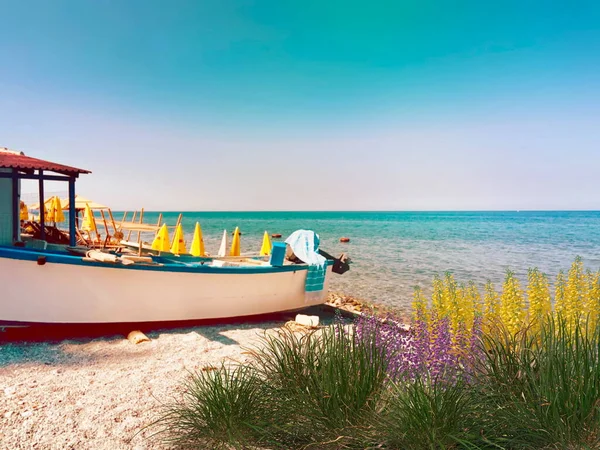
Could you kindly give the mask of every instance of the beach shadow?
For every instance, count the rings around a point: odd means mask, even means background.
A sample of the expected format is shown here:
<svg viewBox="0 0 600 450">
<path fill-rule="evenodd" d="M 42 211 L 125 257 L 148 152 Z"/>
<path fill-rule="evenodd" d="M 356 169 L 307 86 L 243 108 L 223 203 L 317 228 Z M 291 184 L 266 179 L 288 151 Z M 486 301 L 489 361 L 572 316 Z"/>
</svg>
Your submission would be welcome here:
<svg viewBox="0 0 600 450">
<path fill-rule="evenodd" d="M 322 325 L 331 324 L 335 319 L 337 310 L 324 304 L 307 308 L 303 310 L 229 319 L 218 319 L 214 320 L 117 324 L 53 325 L 33 325 L 29 327 L 6 328 L 4 332 L 0 332 L 0 370 L 12 364 L 31 363 L 50 365 L 65 365 L 86 363 L 104 357 L 103 353 L 94 347 L 95 342 L 117 346 L 121 345 L 131 331 L 140 330 L 152 340 L 158 339 L 162 335 L 187 335 L 193 332 L 210 341 L 225 345 L 238 345 L 242 344 L 226 334 L 242 328 L 255 328 L 264 331 L 282 326 L 287 322 L 294 319 L 297 313 L 319 316 Z M 141 344 L 137 347 L 130 343 L 133 347 L 119 356 L 124 359 L 152 357 L 153 346 Z M 341 316 L 349 317 L 348 313 L 342 312 Z"/>
<path fill-rule="evenodd" d="M 219 343 L 223 345 L 240 345 L 239 342 L 223 334 L 222 333 L 222 329 L 218 328 L 214 330 L 203 328 L 199 328 L 194 330 L 194 331 L 208 340 Z"/>
<path fill-rule="evenodd" d="M 291 320 L 291 313 L 275 313 L 262 315 L 224 319 L 216 319 L 184 321 L 147 322 L 104 324 L 31 324 L 27 326 L 3 326 L 4 331 L 0 333 L 0 346 L 4 343 L 32 343 L 36 342 L 51 343 L 57 343 L 67 340 L 87 341 L 100 338 L 110 339 L 115 338 L 121 339 L 134 330 L 139 330 L 146 334 L 184 334 L 204 328 L 217 327 L 227 327 L 244 324 L 254 324 L 258 327 L 284 320 Z"/>
</svg>

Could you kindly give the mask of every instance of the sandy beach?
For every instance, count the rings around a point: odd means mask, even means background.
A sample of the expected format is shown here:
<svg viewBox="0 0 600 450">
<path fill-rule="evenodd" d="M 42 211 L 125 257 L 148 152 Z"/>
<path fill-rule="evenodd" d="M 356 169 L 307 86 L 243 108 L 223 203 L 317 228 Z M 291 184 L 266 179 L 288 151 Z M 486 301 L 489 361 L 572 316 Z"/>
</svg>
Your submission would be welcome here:
<svg viewBox="0 0 600 450">
<path fill-rule="evenodd" d="M 183 379 L 192 371 L 207 369 L 225 362 L 245 360 L 244 348 L 254 345 L 264 333 L 282 326 L 295 315 L 283 313 L 266 322 L 241 323 L 156 330 L 147 334 L 151 341 L 132 345 L 123 334 L 106 337 L 69 339 L 56 342 L 4 343 L 0 344 L 0 449 L 93 449 L 97 450 L 138 449 L 168 449 L 159 439 L 150 437 L 157 429 L 143 429 L 160 415 L 161 406 L 177 396 Z"/>
</svg>

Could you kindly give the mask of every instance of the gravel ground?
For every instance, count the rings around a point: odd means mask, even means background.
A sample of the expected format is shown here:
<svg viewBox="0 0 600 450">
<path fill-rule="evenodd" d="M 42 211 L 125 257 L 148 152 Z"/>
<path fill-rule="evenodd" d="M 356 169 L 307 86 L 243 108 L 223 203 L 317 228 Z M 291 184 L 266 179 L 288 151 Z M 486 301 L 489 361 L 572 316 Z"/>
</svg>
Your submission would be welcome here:
<svg viewBox="0 0 600 450">
<path fill-rule="evenodd" d="M 160 415 L 162 405 L 171 400 L 180 392 L 181 381 L 192 371 L 220 365 L 222 361 L 245 361 L 244 347 L 253 346 L 265 331 L 282 326 L 289 317 L 273 322 L 207 326 L 190 328 L 168 329 L 146 333 L 152 340 L 134 345 L 121 335 L 97 338 L 82 338 L 50 342 L 0 342 L 0 449 L 92 449 L 96 450 L 141 449 L 163 449 L 167 448 L 157 437 L 152 438 L 153 430 L 144 428 Z"/>
</svg>

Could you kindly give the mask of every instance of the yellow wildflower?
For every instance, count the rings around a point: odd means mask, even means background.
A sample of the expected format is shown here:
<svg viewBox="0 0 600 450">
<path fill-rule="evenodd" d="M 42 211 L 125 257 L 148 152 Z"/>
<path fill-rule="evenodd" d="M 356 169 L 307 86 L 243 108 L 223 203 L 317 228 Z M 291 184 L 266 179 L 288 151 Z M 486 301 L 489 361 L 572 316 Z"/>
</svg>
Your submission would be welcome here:
<svg viewBox="0 0 600 450">
<path fill-rule="evenodd" d="M 581 320 L 585 314 L 584 307 L 589 294 L 589 287 L 588 280 L 584 271 L 582 259 L 577 257 L 569 270 L 568 277 L 564 293 L 564 317 L 567 322 L 572 325 Z"/>
<path fill-rule="evenodd" d="M 446 272 L 444 279 L 443 292 L 443 303 L 450 320 L 451 329 L 453 336 L 456 336 L 461 322 L 461 293 L 457 283 L 453 276 L 450 272 Z"/>
<path fill-rule="evenodd" d="M 589 292 L 585 307 L 586 314 L 589 315 L 589 319 L 588 328 L 593 331 L 598 321 L 600 309 L 600 271 L 595 272 L 588 272 L 587 276 L 589 285 Z"/>
<path fill-rule="evenodd" d="M 494 326 L 498 325 L 500 320 L 500 298 L 494 287 L 493 283 L 488 279 L 484 289 L 485 290 L 483 312 L 483 321 L 484 327 L 488 332 L 492 330 Z"/>
<path fill-rule="evenodd" d="M 557 275 L 555 287 L 555 302 L 554 307 L 556 315 L 564 315 L 565 307 L 565 295 L 566 281 L 564 271 L 560 270 Z"/>
<path fill-rule="evenodd" d="M 444 317 L 448 314 L 447 307 L 444 297 L 444 283 L 436 273 L 433 280 L 432 305 L 432 313 L 437 315 L 439 317 Z"/>
<path fill-rule="evenodd" d="M 504 325 L 510 333 L 515 334 L 522 328 L 525 317 L 525 303 L 519 281 L 512 271 L 508 270 L 506 276 L 501 297 L 500 316 Z"/>
<path fill-rule="evenodd" d="M 483 305 L 481 295 L 477 287 L 473 281 L 470 281 L 468 287 L 468 292 L 469 300 L 472 305 L 475 318 L 483 314 Z"/>
<path fill-rule="evenodd" d="M 427 325 L 429 321 L 428 322 L 427 305 L 427 301 L 422 294 L 420 287 L 416 286 L 414 289 L 413 300 L 413 304 L 412 304 L 414 316 L 414 321 L 419 321 Z"/>
<path fill-rule="evenodd" d="M 547 277 L 536 268 L 528 270 L 528 287 L 527 291 L 529 303 L 529 318 L 533 330 L 537 332 L 540 328 L 547 315 L 551 313 L 551 297 Z"/>
<path fill-rule="evenodd" d="M 461 293 L 460 297 L 461 302 L 460 315 L 464 323 L 467 334 L 469 337 L 473 327 L 475 317 L 480 316 L 482 308 L 481 301 L 481 297 L 477 288 L 474 282 L 471 280 L 467 286 L 461 286 Z"/>
</svg>

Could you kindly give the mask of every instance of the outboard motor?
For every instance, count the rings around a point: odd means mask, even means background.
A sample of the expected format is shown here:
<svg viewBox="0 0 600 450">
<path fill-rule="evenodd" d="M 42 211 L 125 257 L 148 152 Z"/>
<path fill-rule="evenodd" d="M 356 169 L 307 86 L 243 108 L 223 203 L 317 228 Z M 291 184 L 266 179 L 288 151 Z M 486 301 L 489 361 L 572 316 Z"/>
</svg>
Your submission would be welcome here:
<svg viewBox="0 0 600 450">
<path fill-rule="evenodd" d="M 340 275 L 350 270 L 350 265 L 351 261 L 349 257 L 344 253 L 341 254 L 339 258 L 336 258 L 324 251 L 319 248 L 319 253 L 327 259 L 333 261 L 332 272 L 336 273 Z"/>
</svg>

